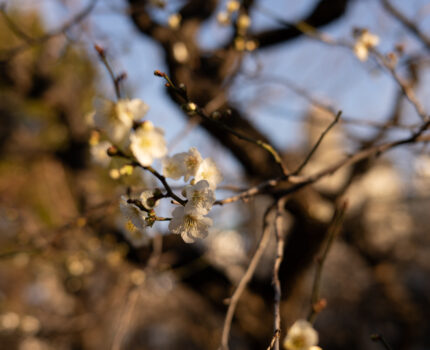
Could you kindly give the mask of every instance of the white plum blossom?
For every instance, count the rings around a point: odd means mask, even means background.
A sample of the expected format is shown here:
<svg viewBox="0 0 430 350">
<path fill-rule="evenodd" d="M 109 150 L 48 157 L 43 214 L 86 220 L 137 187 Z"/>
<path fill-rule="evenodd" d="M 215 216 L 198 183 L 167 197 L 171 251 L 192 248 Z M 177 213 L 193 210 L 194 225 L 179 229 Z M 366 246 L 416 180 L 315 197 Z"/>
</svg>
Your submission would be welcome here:
<svg viewBox="0 0 430 350">
<path fill-rule="evenodd" d="M 169 229 L 172 233 L 176 234 L 180 234 L 185 243 L 192 243 L 198 238 L 205 238 L 208 234 L 208 229 L 212 224 L 212 220 L 208 218 L 201 215 L 190 214 L 185 212 L 185 208 L 181 206 L 177 206 L 174 210 L 172 214 L 173 217 L 169 224 Z"/>
<path fill-rule="evenodd" d="M 112 179 L 119 180 L 123 184 L 129 187 L 131 186 L 135 187 L 139 189 L 152 188 L 154 187 L 156 183 L 154 177 L 149 173 L 140 167 L 133 166 L 128 159 L 117 157 L 112 157 L 109 166 L 109 174 Z"/>
<path fill-rule="evenodd" d="M 103 167 L 107 167 L 109 164 L 111 160 L 107 153 L 108 148 L 112 146 L 111 145 L 108 141 L 102 141 L 100 142 L 92 143 L 90 146 L 90 152 L 92 161 L 97 164 Z"/>
<path fill-rule="evenodd" d="M 130 135 L 130 139 L 131 143 L 130 148 L 133 154 L 142 166 L 150 166 L 154 158 L 161 158 L 165 156 L 167 152 L 167 148 L 163 130 L 154 126 L 150 121 L 146 121 L 134 132 Z"/>
<path fill-rule="evenodd" d="M 144 190 L 140 195 L 140 200 L 143 206 L 147 209 L 152 209 L 159 205 L 159 200 L 154 201 L 154 191 L 150 190 Z"/>
<path fill-rule="evenodd" d="M 201 162 L 194 179 L 197 183 L 201 180 L 206 180 L 209 184 L 212 189 L 215 189 L 217 185 L 221 182 L 223 178 L 214 161 L 210 158 L 206 158 Z"/>
<path fill-rule="evenodd" d="M 317 331 L 313 328 L 312 324 L 305 320 L 300 319 L 293 324 L 288 331 L 283 343 L 284 348 L 288 350 L 315 350 L 319 348 L 316 345 L 318 344 L 318 335 Z"/>
<path fill-rule="evenodd" d="M 163 162 L 163 172 L 164 176 L 174 179 L 178 179 L 183 176 L 185 181 L 188 181 L 191 177 L 195 176 L 202 162 L 202 158 L 198 150 L 194 147 L 189 149 L 189 151 L 176 154 L 171 157 L 166 157 Z"/>
<path fill-rule="evenodd" d="M 128 100 L 130 99 L 121 99 L 116 104 L 116 111 L 118 115 L 119 119 L 120 119 L 124 122 L 133 121 L 138 121 L 143 118 L 143 117 L 147 112 L 149 108 L 142 100 L 138 99 Z"/>
<path fill-rule="evenodd" d="M 115 103 L 115 102 L 108 100 L 102 101 L 96 108 L 95 114 L 93 116 L 94 125 L 105 132 L 110 141 L 120 146 L 124 146 L 124 142 L 127 142 L 127 138 L 134 121 L 138 121 L 144 116 L 148 109 L 148 106 L 142 101 L 138 99 L 129 100 L 127 99 L 122 99 Z"/>
<path fill-rule="evenodd" d="M 176 180 L 180 179 L 184 174 L 185 172 L 185 165 L 184 165 L 182 153 L 180 153 L 170 157 L 165 157 L 162 161 L 163 171 L 163 175 L 168 178 L 170 178 Z"/>
<path fill-rule="evenodd" d="M 123 233 L 125 239 L 133 246 L 137 248 L 148 244 L 150 240 L 150 237 L 146 234 L 144 230 L 138 229 L 133 224 L 130 220 L 126 220 L 122 219 L 121 221 L 120 219 L 121 224 L 120 228 L 122 233 Z"/>
<path fill-rule="evenodd" d="M 185 211 L 187 214 L 200 215 L 206 215 L 210 210 L 215 200 L 214 192 L 211 189 L 208 182 L 206 180 L 202 180 L 193 185 L 189 185 L 184 188 L 185 195 L 188 200 L 185 206 Z"/>
<path fill-rule="evenodd" d="M 195 176 L 199 168 L 202 161 L 202 158 L 199 152 L 196 148 L 192 147 L 193 148 L 190 148 L 188 152 L 183 154 L 183 160 L 185 167 L 184 180 L 187 181 L 192 177 Z"/>
<path fill-rule="evenodd" d="M 371 33 L 366 29 L 363 29 L 358 31 L 357 38 L 353 49 L 355 54 L 360 61 L 366 61 L 368 57 L 369 48 L 370 49 L 376 47 L 379 43 L 379 37 Z"/>
<path fill-rule="evenodd" d="M 136 205 L 128 202 L 127 198 L 125 196 L 121 196 L 120 203 L 120 208 L 121 212 L 127 221 L 128 225 L 132 224 L 136 228 L 140 230 L 145 229 L 143 228 L 147 225 L 145 220 L 147 213 L 143 211 Z"/>
<path fill-rule="evenodd" d="M 125 239 L 130 242 L 133 246 L 138 247 L 148 244 L 150 239 L 146 233 L 144 229 L 147 225 L 145 219 L 147 217 L 147 213 L 139 209 L 136 205 L 132 203 L 128 203 L 126 196 L 121 196 L 120 203 L 120 209 L 122 214 L 122 218 L 120 221 L 120 226 L 121 230 L 124 235 Z"/>
</svg>

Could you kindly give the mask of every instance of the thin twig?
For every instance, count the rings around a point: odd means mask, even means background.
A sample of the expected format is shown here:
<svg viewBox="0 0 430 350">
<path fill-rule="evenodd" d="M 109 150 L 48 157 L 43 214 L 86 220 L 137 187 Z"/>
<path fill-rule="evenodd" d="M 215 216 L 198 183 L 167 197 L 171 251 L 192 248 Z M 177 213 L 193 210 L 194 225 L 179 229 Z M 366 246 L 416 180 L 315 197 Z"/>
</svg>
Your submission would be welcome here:
<svg viewBox="0 0 430 350">
<path fill-rule="evenodd" d="M 0 12 L 5 20 L 6 24 L 13 33 L 18 37 L 23 40 L 29 45 L 31 45 L 34 41 L 34 39 L 26 34 L 7 14 L 5 11 L 4 6 L 0 6 Z"/>
<path fill-rule="evenodd" d="M 144 166 L 138 163 L 134 162 L 132 165 L 141 167 L 141 168 L 150 172 L 162 183 L 169 196 L 183 206 L 185 206 L 186 202 L 187 201 L 182 199 L 174 193 L 171 188 L 167 182 L 166 178 L 155 170 L 155 169 L 150 166 Z"/>
<path fill-rule="evenodd" d="M 251 279 L 269 240 L 272 227 L 269 224 L 267 220 L 270 212 L 274 208 L 275 204 L 273 204 L 265 211 L 264 217 L 263 232 L 256 251 L 254 254 L 246 271 L 229 301 L 229 306 L 225 318 L 222 333 L 221 345 L 220 349 L 225 350 L 229 350 L 228 344 L 229 336 L 232 322 L 236 308 L 240 298 L 248 283 Z"/>
<path fill-rule="evenodd" d="M 382 3 L 385 9 L 394 17 L 400 22 L 411 32 L 429 49 L 430 49 L 430 37 L 426 36 L 418 27 L 413 21 L 408 18 L 401 12 L 390 3 L 390 1 L 386 0 L 381 0 Z"/>
<path fill-rule="evenodd" d="M 277 244 L 276 249 L 276 256 L 274 264 L 273 273 L 274 295 L 274 336 L 270 344 L 268 349 L 279 350 L 279 340 L 281 333 L 281 322 L 280 307 L 281 299 L 282 295 L 281 284 L 279 277 L 279 270 L 283 259 L 285 240 L 285 234 L 283 228 L 283 215 L 286 197 L 284 197 L 277 201 L 277 205 L 275 223 L 275 232 Z"/>
<path fill-rule="evenodd" d="M 273 193 L 275 187 L 281 183 L 287 181 L 293 183 L 294 185 L 288 188 L 275 192 L 279 197 L 288 194 L 293 193 L 305 187 L 318 181 L 324 177 L 332 174 L 341 168 L 347 166 L 354 164 L 364 159 L 374 156 L 378 156 L 392 149 L 402 145 L 413 144 L 419 142 L 430 142 L 430 135 L 422 135 L 430 127 L 430 121 L 423 123 L 419 129 L 409 137 L 404 138 L 374 146 L 359 151 L 316 173 L 306 176 L 298 176 L 292 175 L 270 179 L 250 188 L 247 190 L 238 194 L 215 202 L 216 205 L 221 205 L 247 199 L 262 194 Z"/>
<path fill-rule="evenodd" d="M 116 75 L 113 70 L 107 58 L 105 49 L 101 47 L 98 45 L 94 45 L 94 47 L 101 61 L 107 70 L 113 84 L 116 97 L 119 101 L 121 98 L 121 92 L 120 87 L 121 75 Z"/>
<path fill-rule="evenodd" d="M 275 343 L 279 343 L 280 333 L 281 335 L 280 330 L 276 330 L 267 349 L 268 350 L 270 350 L 274 349 Z"/>
<path fill-rule="evenodd" d="M 384 337 L 380 334 L 374 334 L 372 335 L 371 336 L 371 340 L 375 342 L 380 342 L 386 350 L 392 350 L 391 346 L 387 343 Z"/>
<path fill-rule="evenodd" d="M 279 84 L 286 87 L 310 103 L 318 108 L 320 108 L 335 117 L 338 109 L 331 105 L 312 95 L 305 89 L 297 85 L 292 81 L 283 77 L 269 75 L 265 74 L 259 81 L 254 79 L 257 78 L 250 73 L 246 78 L 251 78 L 256 83 L 265 84 L 270 83 Z M 342 112 L 342 117 L 338 123 L 356 125 L 362 127 L 369 127 L 381 129 L 394 128 L 403 130 L 412 130 L 416 129 L 418 125 L 416 123 L 407 125 L 402 124 L 389 120 L 383 123 L 361 117 L 354 117 L 346 116 Z M 288 120 L 311 123 L 310 121 L 301 119 L 299 120 L 289 116 Z M 271 115 L 273 117 L 277 116 Z"/>
<path fill-rule="evenodd" d="M 329 226 L 328 230 L 327 241 L 324 247 L 324 249 L 320 257 L 317 258 L 317 266 L 315 274 L 312 288 L 311 299 L 311 305 L 310 310 L 308 316 L 308 321 L 312 323 L 314 322 L 317 315 L 321 310 L 324 305 L 320 303 L 320 289 L 322 274 L 325 262 L 329 251 L 331 247 L 340 230 L 345 214 L 347 206 L 347 202 L 343 202 L 335 211 L 333 218 Z"/>
<path fill-rule="evenodd" d="M 378 59 L 378 63 L 383 67 L 390 72 L 392 77 L 397 83 L 403 92 L 408 101 L 412 104 L 417 113 L 423 121 L 428 121 L 428 116 L 423 106 L 416 96 L 415 92 L 407 82 L 405 82 L 403 78 L 399 76 L 394 66 L 385 56 L 375 49 L 369 51 L 371 51 Z"/>
<path fill-rule="evenodd" d="M 167 181 L 165 177 L 159 173 L 153 168 L 150 166 L 144 166 L 119 150 L 119 149 L 113 146 L 108 150 L 108 155 L 112 157 L 119 157 L 124 158 L 130 161 L 130 165 L 135 167 L 139 167 L 145 170 L 150 172 L 152 174 L 161 182 L 167 193 L 167 195 L 183 206 L 186 204 L 186 200 L 182 199 L 173 192 Z"/>
<path fill-rule="evenodd" d="M 317 149 L 326 135 L 339 120 L 342 113 L 342 111 L 339 111 L 336 116 L 335 118 L 329 125 L 321 134 L 319 138 L 309 153 L 301 164 L 297 169 L 297 170 L 293 172 L 294 175 L 298 175 L 303 169 L 310 160 Z"/>
<path fill-rule="evenodd" d="M 353 53 L 354 45 L 343 40 L 336 40 L 312 26 L 304 22 L 294 23 L 288 22 L 280 18 L 272 12 L 260 6 L 259 9 L 264 13 L 281 24 L 287 26 L 293 26 L 298 30 L 299 30 L 305 35 L 318 41 L 332 46 L 345 47 L 350 49 Z M 413 106 L 423 121 L 427 121 L 428 117 L 422 105 L 416 96 L 413 90 L 397 73 L 393 64 L 383 55 L 375 49 L 370 50 L 378 59 L 378 63 L 389 71 L 394 79 L 402 90 L 409 101 Z"/>
</svg>

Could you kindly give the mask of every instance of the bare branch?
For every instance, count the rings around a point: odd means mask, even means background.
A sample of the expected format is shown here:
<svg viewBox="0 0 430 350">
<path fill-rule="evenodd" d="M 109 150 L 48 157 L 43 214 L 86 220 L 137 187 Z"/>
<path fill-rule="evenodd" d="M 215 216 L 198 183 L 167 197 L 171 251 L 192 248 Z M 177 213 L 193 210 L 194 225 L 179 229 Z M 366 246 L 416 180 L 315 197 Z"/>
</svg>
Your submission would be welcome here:
<svg viewBox="0 0 430 350">
<path fill-rule="evenodd" d="M 315 152 L 318 148 L 325 136 L 339 120 L 340 117 L 342 113 L 343 112 L 339 111 L 336 116 L 334 120 L 329 125 L 321 134 L 319 138 L 309 153 L 305 158 L 304 160 L 293 174 L 298 175 L 303 169 L 310 160 Z"/>
<path fill-rule="evenodd" d="M 261 194 L 274 193 L 278 196 L 282 196 L 293 193 L 307 186 L 316 182 L 327 175 L 331 175 L 344 166 L 348 166 L 375 155 L 378 156 L 392 149 L 402 145 L 413 144 L 419 142 L 426 142 L 430 141 L 430 135 L 422 135 L 430 127 L 430 120 L 420 126 L 420 129 L 408 137 L 367 148 L 357 152 L 318 172 L 307 176 L 302 176 L 290 175 L 286 177 L 279 177 L 265 181 L 256 186 L 254 186 L 243 192 L 231 197 L 216 201 L 215 204 L 220 205 L 235 202 L 242 199 L 243 200 Z M 276 192 L 274 188 L 282 182 L 286 182 L 294 183 L 294 186 Z"/>
<path fill-rule="evenodd" d="M 422 32 L 414 22 L 408 18 L 401 12 L 391 4 L 390 0 L 381 0 L 384 7 L 387 11 L 400 22 L 412 33 L 430 50 L 430 38 Z"/>
<path fill-rule="evenodd" d="M 282 295 L 281 284 L 279 277 L 279 271 L 283 258 L 284 252 L 285 238 L 285 234 L 283 224 L 283 215 L 286 198 L 281 198 L 277 203 L 276 215 L 275 222 L 275 231 L 277 243 L 276 250 L 276 256 L 274 264 L 273 273 L 273 280 L 275 296 L 274 297 L 274 335 L 268 349 L 272 349 L 279 350 L 279 340 L 281 333 L 281 322 L 280 307 L 281 299 Z"/>
</svg>

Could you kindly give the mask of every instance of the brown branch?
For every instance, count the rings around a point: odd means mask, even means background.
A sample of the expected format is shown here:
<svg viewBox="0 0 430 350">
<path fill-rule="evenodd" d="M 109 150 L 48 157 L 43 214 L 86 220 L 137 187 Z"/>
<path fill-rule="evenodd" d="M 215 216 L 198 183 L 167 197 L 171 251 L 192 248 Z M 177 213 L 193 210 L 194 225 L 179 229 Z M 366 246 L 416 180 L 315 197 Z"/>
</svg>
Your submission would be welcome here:
<svg viewBox="0 0 430 350">
<path fill-rule="evenodd" d="M 272 349 L 279 350 L 279 340 L 281 333 L 281 322 L 280 307 L 281 299 L 282 295 L 281 284 L 279 277 L 279 270 L 283 259 L 285 240 L 285 233 L 283 229 L 283 218 L 282 216 L 284 209 L 286 198 L 281 198 L 277 203 L 276 215 L 275 222 L 275 232 L 277 244 L 276 249 L 276 256 L 274 264 L 273 272 L 274 298 L 274 335 L 268 349 Z"/>
<path fill-rule="evenodd" d="M 303 169 L 310 160 L 317 149 L 326 135 L 339 120 L 342 113 L 343 112 L 339 111 L 336 116 L 334 120 L 329 125 L 321 134 L 317 141 L 309 153 L 305 158 L 304 160 L 297 169 L 293 173 L 294 175 L 298 175 Z"/>
<path fill-rule="evenodd" d="M 307 176 L 301 176 L 291 175 L 284 177 L 280 177 L 268 180 L 263 182 L 258 185 L 254 186 L 243 192 L 231 197 L 216 201 L 215 204 L 220 205 L 231 203 L 242 199 L 243 200 L 257 195 L 270 193 L 282 196 L 293 193 L 307 186 L 316 182 L 327 175 L 331 175 L 344 166 L 348 166 L 375 155 L 378 156 L 392 149 L 402 145 L 411 144 L 418 142 L 426 142 L 430 141 L 430 135 L 421 135 L 430 127 L 430 121 L 428 121 L 422 125 L 419 130 L 409 137 L 385 143 L 361 150 L 350 156 L 345 158 L 330 166 L 314 174 Z M 294 185 L 288 188 L 276 192 L 274 188 L 284 181 L 294 183 Z"/>
<path fill-rule="evenodd" d="M 120 100 L 121 98 L 120 82 L 124 79 L 124 75 L 116 75 L 113 70 L 107 58 L 105 49 L 98 45 L 94 45 L 94 47 L 101 61 L 107 70 L 112 82 L 117 100 Z"/>
<path fill-rule="evenodd" d="M 229 301 L 229 306 L 225 318 L 222 332 L 221 345 L 220 350 L 229 350 L 228 344 L 229 336 L 232 322 L 236 308 L 241 296 L 245 289 L 248 283 L 251 279 L 263 253 L 268 243 L 270 237 L 271 227 L 267 221 L 269 215 L 271 211 L 275 206 L 275 204 L 270 205 L 264 215 L 263 232 L 256 251 L 253 256 L 247 269 L 245 273 L 242 277 L 236 289 L 231 297 Z"/>
<path fill-rule="evenodd" d="M 407 99 L 413 106 L 417 113 L 423 121 L 427 121 L 429 117 L 425 110 L 423 106 L 416 96 L 414 91 L 408 83 L 403 80 L 399 75 L 395 69 L 395 67 L 385 56 L 375 49 L 370 50 L 378 59 L 378 63 L 387 70 L 391 73 L 391 75 L 397 83 L 403 92 Z"/>
<path fill-rule="evenodd" d="M 300 24 L 306 23 L 308 25 L 317 28 L 331 23 L 342 17 L 345 14 L 349 0 L 320 0 L 310 14 L 305 18 L 294 23 L 285 21 L 281 19 L 276 21 L 283 26 L 283 28 L 273 29 L 254 34 L 250 36 L 250 39 L 256 40 L 261 48 L 269 47 L 273 45 L 285 43 L 286 42 L 299 37 L 304 34 L 302 28 L 300 28 Z"/>
<path fill-rule="evenodd" d="M 145 170 L 146 170 L 153 174 L 162 184 L 167 192 L 168 195 L 173 199 L 183 206 L 186 204 L 186 201 L 177 196 L 173 191 L 167 182 L 166 178 L 155 170 L 155 169 L 150 166 L 144 166 L 136 162 L 132 163 L 133 166 L 138 166 Z"/>
<path fill-rule="evenodd" d="M 145 170 L 150 172 L 152 174 L 161 182 L 167 193 L 167 195 L 185 207 L 186 201 L 182 199 L 175 194 L 164 176 L 159 173 L 153 168 L 150 166 L 144 166 L 130 157 L 123 153 L 117 148 L 113 146 L 108 149 L 108 155 L 112 157 L 119 157 L 124 158 L 130 161 L 130 165 L 135 167 L 139 167 Z"/>
</svg>

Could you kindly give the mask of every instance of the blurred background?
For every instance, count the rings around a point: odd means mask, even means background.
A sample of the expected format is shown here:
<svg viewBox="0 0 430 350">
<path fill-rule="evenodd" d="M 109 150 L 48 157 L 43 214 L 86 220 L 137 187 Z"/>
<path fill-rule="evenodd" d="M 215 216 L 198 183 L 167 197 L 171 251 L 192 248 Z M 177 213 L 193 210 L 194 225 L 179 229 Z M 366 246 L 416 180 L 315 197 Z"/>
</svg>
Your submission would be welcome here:
<svg viewBox="0 0 430 350">
<path fill-rule="evenodd" d="M 340 109 L 342 116 L 302 172 L 311 175 L 350 155 L 383 143 L 408 137 L 423 121 L 400 87 L 396 77 L 412 89 L 427 116 L 429 111 L 430 61 L 430 2 L 423 0 L 313 0 L 299 1 L 245 0 L 224 26 L 216 19 L 227 10 L 227 1 L 163 0 L 11 0 L 2 2 L 0 21 L 0 349 L 38 350 L 113 349 L 218 349 L 228 299 L 245 271 L 261 237 L 263 213 L 277 195 L 273 193 L 213 208 L 214 226 L 207 239 L 189 245 L 167 231 L 167 225 L 158 222 L 148 233 L 151 239 L 143 245 L 133 244 L 122 227 L 118 199 L 130 188 L 157 186 L 154 180 L 146 174 L 137 187 L 124 178 L 114 179 L 90 140 L 95 138 L 87 119 L 95 99 L 115 97 L 111 81 L 94 48 L 94 43 L 104 48 L 115 72 L 128 75 L 122 85 L 128 97 L 141 98 L 151 107 L 146 118 L 165 130 L 170 153 L 182 152 L 195 145 L 204 157 L 213 157 L 225 177 L 216 194 L 218 200 L 279 175 L 277 166 L 264 150 L 232 136 L 208 122 L 182 113 L 181 102 L 167 92 L 163 81 L 153 75 L 155 68 L 168 73 L 176 83 L 184 83 L 190 98 L 209 113 L 219 111 L 223 123 L 251 137 L 266 140 L 282 153 L 285 164 L 292 170 L 300 164 Z M 348 206 L 341 230 L 328 255 L 321 280 L 321 295 L 328 303 L 315 322 L 322 349 L 384 349 L 382 344 L 370 341 L 370 334 L 381 333 L 393 349 L 425 350 L 430 346 L 430 245 L 429 226 L 430 198 L 430 156 L 427 144 L 422 141 L 350 164 L 312 185 L 292 194 L 285 205 L 286 243 L 280 274 L 283 292 L 281 305 L 282 333 L 296 320 L 308 316 L 314 271 L 338 202 L 347 200 Z M 231 349 L 266 349 L 273 334 L 273 296 L 272 274 L 277 242 L 273 234 L 254 277 L 239 302 L 230 337 Z M 360 61 L 353 52 L 356 28 L 366 28 L 381 39 L 376 52 L 365 61 Z M 244 34 L 238 26 L 239 13 L 250 15 L 251 23 Z M 377 57 L 378 52 L 393 65 L 396 76 Z M 330 40 L 313 36 L 313 29 Z M 163 215 L 169 216 L 169 207 L 161 207 Z M 299 30 L 305 22 L 312 30 Z M 180 14 L 180 24 L 172 21 Z"/>
</svg>

